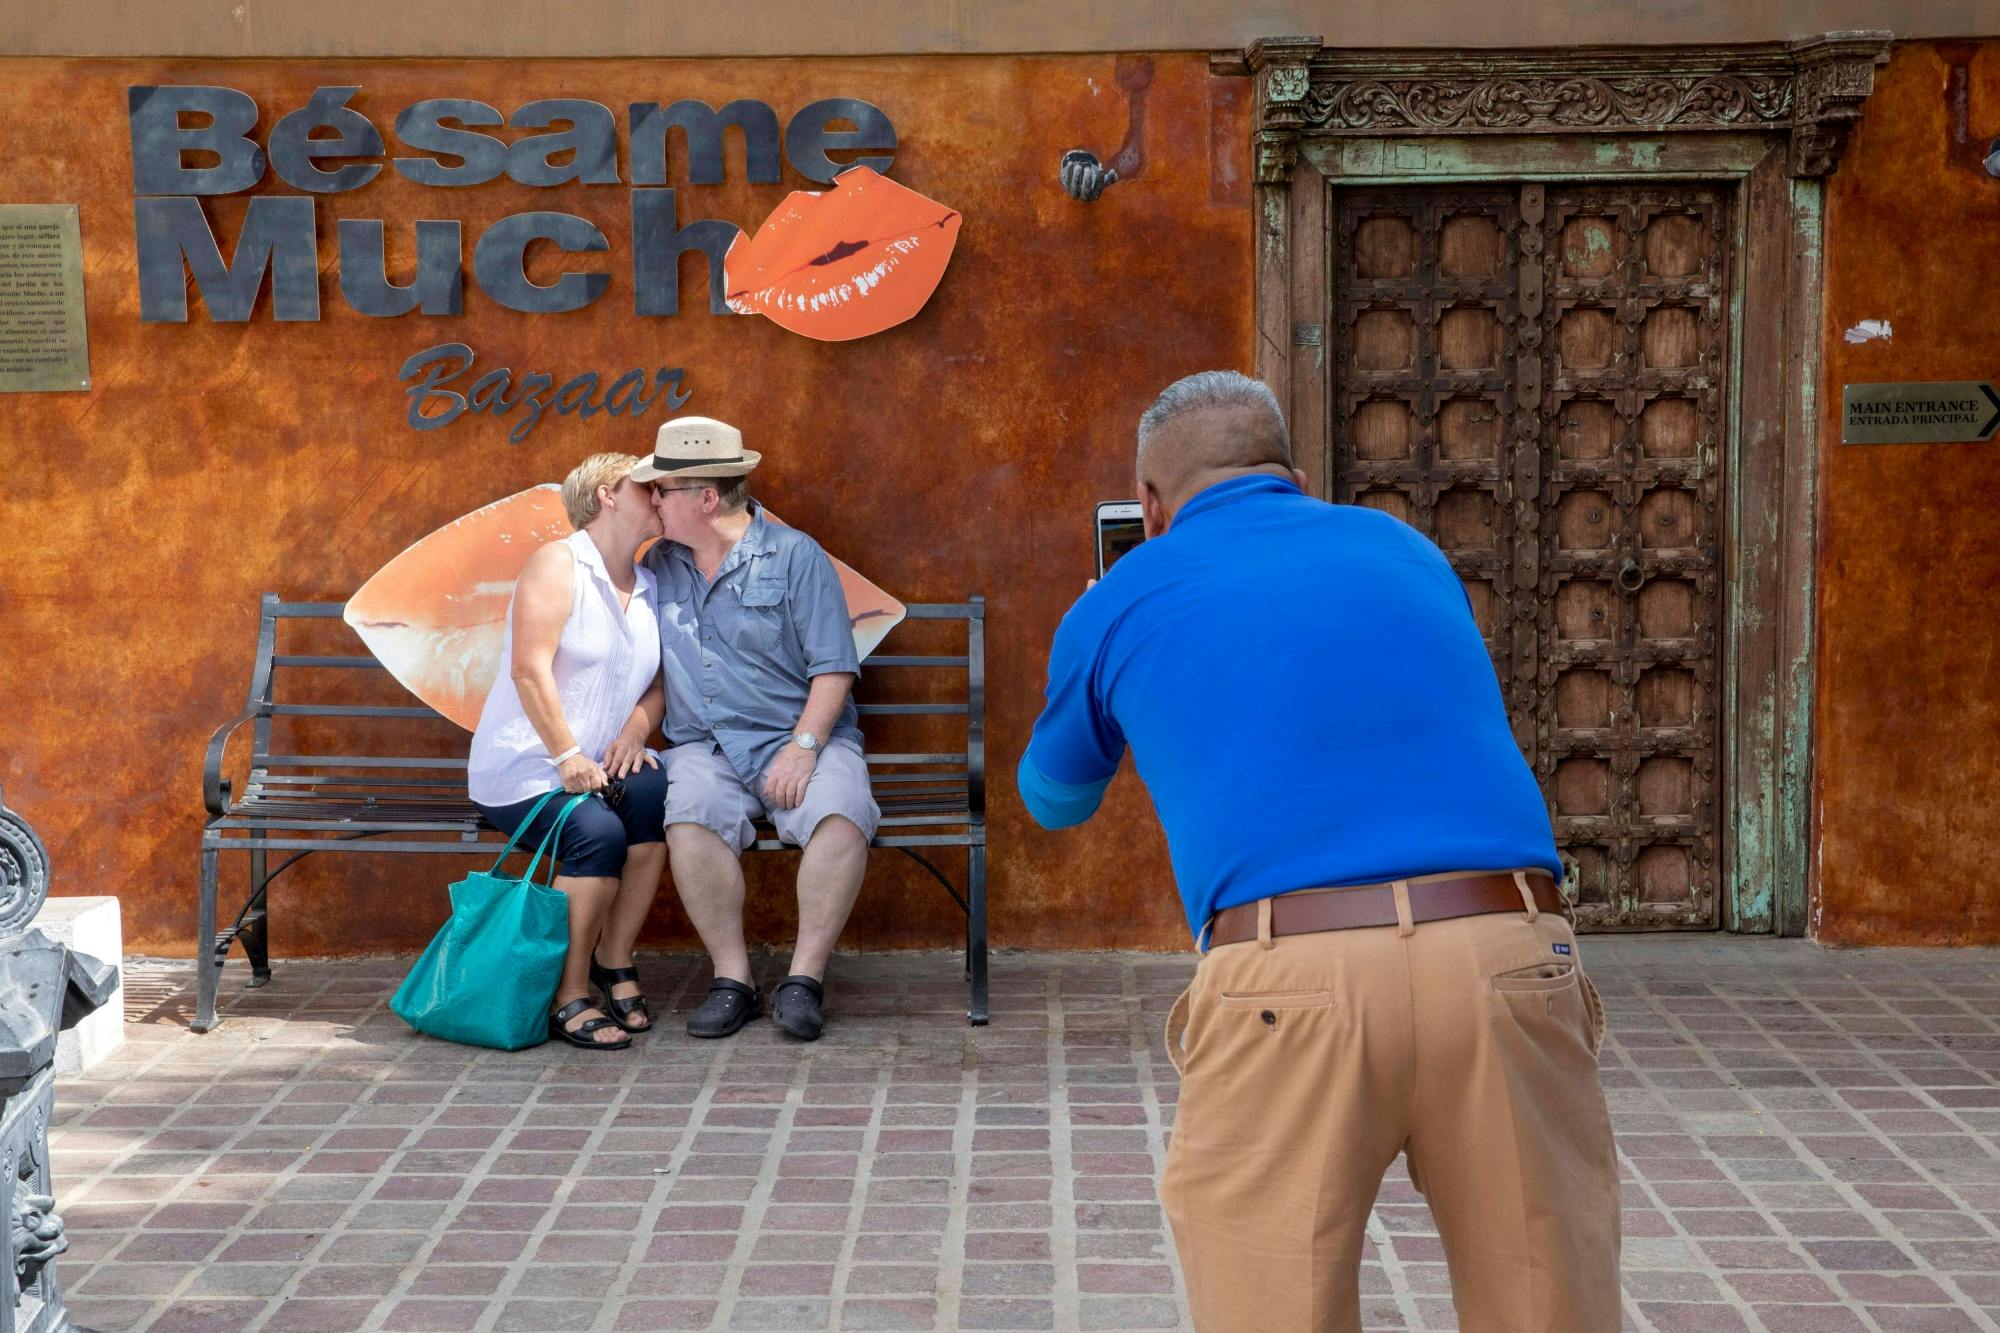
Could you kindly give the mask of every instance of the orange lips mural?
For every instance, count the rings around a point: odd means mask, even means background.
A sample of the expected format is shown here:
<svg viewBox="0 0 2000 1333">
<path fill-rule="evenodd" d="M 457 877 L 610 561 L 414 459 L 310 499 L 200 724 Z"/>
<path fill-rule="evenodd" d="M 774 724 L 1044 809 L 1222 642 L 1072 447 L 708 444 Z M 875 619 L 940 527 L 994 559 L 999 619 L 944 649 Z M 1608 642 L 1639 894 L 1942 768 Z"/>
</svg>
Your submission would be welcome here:
<svg viewBox="0 0 2000 1333">
<path fill-rule="evenodd" d="M 472 729 L 499 669 L 504 628 L 513 586 L 529 555 L 542 544 L 573 532 L 556 485 L 538 486 L 480 508 L 432 532 L 395 557 L 364 584 L 347 602 L 343 618 L 398 681 L 425 703 L 468 730 Z"/>
<path fill-rule="evenodd" d="M 500 670 L 506 618 L 514 585 L 530 554 L 542 544 L 573 533 L 555 484 L 537 486 L 480 508 L 434 531 L 395 557 L 364 584 L 345 605 L 344 618 L 375 656 L 415 697 L 469 731 L 475 727 L 485 699 Z M 833 560 L 847 604 L 858 653 L 865 659 L 905 614 L 904 605 L 838 559 Z"/>
<path fill-rule="evenodd" d="M 824 341 L 852 340 L 877 333 L 912 318 L 930 298 L 949 263 L 961 222 L 960 213 L 894 182 L 867 167 L 854 167 L 839 175 L 828 192 L 792 192 L 753 235 L 739 235 L 725 257 L 727 303 L 740 314 L 760 313 L 792 332 Z"/>
</svg>

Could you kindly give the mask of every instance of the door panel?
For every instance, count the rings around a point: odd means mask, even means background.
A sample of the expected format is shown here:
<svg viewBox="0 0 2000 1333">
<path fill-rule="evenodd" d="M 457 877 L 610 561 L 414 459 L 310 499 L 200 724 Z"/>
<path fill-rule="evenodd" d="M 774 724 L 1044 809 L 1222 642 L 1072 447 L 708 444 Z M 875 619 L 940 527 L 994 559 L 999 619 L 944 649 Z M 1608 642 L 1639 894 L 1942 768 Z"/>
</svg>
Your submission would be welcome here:
<svg viewBox="0 0 2000 1333">
<path fill-rule="evenodd" d="M 1338 194 L 1334 227 L 1333 396 L 1334 498 L 1389 511 L 1436 540 L 1466 584 L 1520 744 L 1542 783 L 1587 925 L 1613 929 L 1714 927 L 1719 889 L 1719 461 L 1726 385 L 1726 200 L 1711 188 L 1517 187 L 1354 190 Z"/>
</svg>

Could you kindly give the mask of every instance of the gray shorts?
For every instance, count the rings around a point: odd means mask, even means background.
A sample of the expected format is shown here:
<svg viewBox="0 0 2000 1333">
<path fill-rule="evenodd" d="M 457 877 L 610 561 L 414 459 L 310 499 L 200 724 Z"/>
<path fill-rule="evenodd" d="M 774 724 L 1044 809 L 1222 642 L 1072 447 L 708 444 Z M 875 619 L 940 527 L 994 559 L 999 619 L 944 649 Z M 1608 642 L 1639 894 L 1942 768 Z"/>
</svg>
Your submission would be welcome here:
<svg viewBox="0 0 2000 1333">
<path fill-rule="evenodd" d="M 873 839 L 881 814 L 872 794 L 862 747 L 847 739 L 833 739 L 823 748 L 800 805 L 788 810 L 768 810 L 759 791 L 746 788 L 727 759 L 706 742 L 673 746 L 662 756 L 667 779 L 664 824 L 692 823 L 708 829 L 739 854 L 755 841 L 754 819 L 768 816 L 782 841 L 804 848 L 821 821 L 831 815 L 842 815 L 856 825 L 865 839 Z"/>
</svg>

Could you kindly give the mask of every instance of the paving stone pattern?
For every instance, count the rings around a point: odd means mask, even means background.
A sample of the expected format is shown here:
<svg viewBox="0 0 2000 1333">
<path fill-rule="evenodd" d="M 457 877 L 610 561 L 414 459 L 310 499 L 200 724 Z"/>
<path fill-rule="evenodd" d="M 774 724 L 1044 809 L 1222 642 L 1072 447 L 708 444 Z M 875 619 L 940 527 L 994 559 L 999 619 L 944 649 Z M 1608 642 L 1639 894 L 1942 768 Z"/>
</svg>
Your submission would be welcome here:
<svg viewBox="0 0 2000 1333">
<path fill-rule="evenodd" d="M 1191 956 L 1002 953 L 995 958 L 992 1027 L 967 1029 L 955 961 L 943 954 L 842 956 L 835 964 L 828 1037 L 801 1047 L 763 1021 L 728 1042 L 695 1043 L 677 1030 L 707 977 L 699 958 L 645 958 L 647 981 L 674 1016 L 630 1053 L 595 1055 L 552 1044 L 508 1055 L 414 1037 L 385 1007 L 407 959 L 279 964 L 274 985 L 246 992 L 240 964 L 225 973 L 225 1026 L 204 1038 L 187 1032 L 193 976 L 186 964 L 136 963 L 127 972 L 128 1041 L 113 1059 L 60 1086 L 53 1163 L 73 1247 L 61 1262 L 75 1319 L 104 1333 L 210 1330 L 1185 1329 L 1184 1290 L 1153 1188 L 1177 1094 L 1158 1034 Z M 1803 943 L 1689 936 L 1590 939 L 1584 949 L 1611 1016 L 1603 1067 L 1624 1173 L 1626 1326 L 1669 1333 L 2000 1330 L 2000 951 L 1824 951 Z M 1447 1274 L 1426 1207 L 1398 1169 L 1381 1189 L 1362 1278 L 1370 1329 L 1453 1329 Z"/>
</svg>

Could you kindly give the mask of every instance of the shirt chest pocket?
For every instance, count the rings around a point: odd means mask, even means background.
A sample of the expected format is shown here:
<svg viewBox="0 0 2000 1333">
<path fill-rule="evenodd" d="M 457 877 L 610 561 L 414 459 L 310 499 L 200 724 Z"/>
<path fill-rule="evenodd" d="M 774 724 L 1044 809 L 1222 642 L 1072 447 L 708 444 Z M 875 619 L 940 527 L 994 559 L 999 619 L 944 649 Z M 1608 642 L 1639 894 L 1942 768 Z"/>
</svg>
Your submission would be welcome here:
<svg viewBox="0 0 2000 1333">
<path fill-rule="evenodd" d="M 741 615 L 737 630 L 738 646 L 742 651 L 777 658 L 782 655 L 787 633 L 785 603 L 788 586 L 781 575 L 758 577 L 759 571 L 754 570 L 741 586 L 739 596 Z"/>
</svg>

